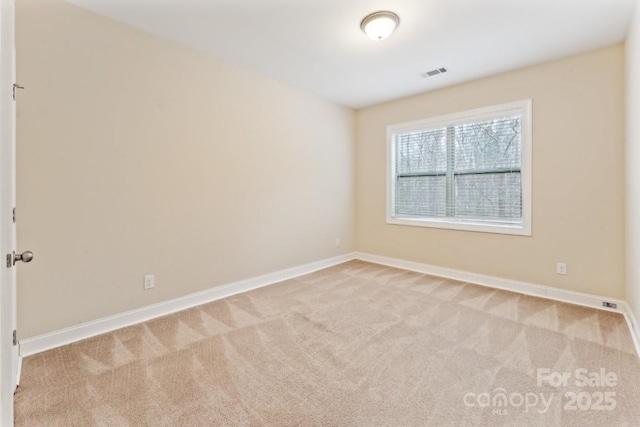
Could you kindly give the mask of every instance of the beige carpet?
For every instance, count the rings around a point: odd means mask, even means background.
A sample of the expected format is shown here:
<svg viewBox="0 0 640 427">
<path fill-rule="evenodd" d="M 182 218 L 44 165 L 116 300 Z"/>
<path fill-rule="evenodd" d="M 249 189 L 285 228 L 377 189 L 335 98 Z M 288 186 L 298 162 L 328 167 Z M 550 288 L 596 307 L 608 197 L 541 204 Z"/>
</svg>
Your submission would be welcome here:
<svg viewBox="0 0 640 427">
<path fill-rule="evenodd" d="M 26 358 L 15 407 L 17 426 L 494 426 L 640 426 L 640 365 L 622 315 L 480 287 L 357 261 L 353 261 L 325 270 Z M 609 385 L 604 387 L 576 385 L 582 367 L 591 373 L 606 369 Z M 567 385 L 553 388 L 546 379 L 537 386 L 538 368 L 551 375 L 570 374 Z"/>
</svg>

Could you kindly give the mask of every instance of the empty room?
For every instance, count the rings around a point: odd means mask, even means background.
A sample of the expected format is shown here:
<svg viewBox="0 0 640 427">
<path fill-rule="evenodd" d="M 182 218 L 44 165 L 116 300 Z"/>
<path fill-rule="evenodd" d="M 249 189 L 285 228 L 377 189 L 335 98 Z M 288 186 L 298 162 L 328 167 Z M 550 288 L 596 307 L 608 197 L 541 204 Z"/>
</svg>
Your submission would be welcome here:
<svg viewBox="0 0 640 427">
<path fill-rule="evenodd" d="M 640 426 L 640 7 L 637 0 L 0 0 L 0 241 L 3 259 L 0 281 L 0 423 L 9 426 Z"/>
</svg>

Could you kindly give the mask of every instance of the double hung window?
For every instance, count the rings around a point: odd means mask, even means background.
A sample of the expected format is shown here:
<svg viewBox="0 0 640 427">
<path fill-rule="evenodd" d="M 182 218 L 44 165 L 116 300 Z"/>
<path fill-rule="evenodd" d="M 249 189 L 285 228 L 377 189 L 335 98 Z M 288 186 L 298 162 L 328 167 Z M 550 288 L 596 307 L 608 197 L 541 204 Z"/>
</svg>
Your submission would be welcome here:
<svg viewBox="0 0 640 427">
<path fill-rule="evenodd" d="M 531 100 L 497 106 L 388 127 L 388 223 L 396 224 L 526 235 L 531 235 Z"/>
</svg>

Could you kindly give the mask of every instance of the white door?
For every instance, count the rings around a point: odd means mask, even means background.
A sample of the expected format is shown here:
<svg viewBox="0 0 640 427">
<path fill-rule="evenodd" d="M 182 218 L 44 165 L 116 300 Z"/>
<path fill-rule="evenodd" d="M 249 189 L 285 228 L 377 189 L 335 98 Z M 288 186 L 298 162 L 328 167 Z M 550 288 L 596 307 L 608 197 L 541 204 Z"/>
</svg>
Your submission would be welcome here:
<svg viewBox="0 0 640 427">
<path fill-rule="evenodd" d="M 16 328 L 16 267 L 13 254 L 16 249 L 16 235 L 13 211 L 15 204 L 15 104 L 13 97 L 15 78 L 14 15 L 14 0 L 0 0 L 0 234 L 0 380 L 0 396 L 2 415 L 0 422 L 1 426 L 13 426 L 13 394 L 17 386 L 19 365 L 18 346 L 14 344 L 13 334 Z"/>
</svg>

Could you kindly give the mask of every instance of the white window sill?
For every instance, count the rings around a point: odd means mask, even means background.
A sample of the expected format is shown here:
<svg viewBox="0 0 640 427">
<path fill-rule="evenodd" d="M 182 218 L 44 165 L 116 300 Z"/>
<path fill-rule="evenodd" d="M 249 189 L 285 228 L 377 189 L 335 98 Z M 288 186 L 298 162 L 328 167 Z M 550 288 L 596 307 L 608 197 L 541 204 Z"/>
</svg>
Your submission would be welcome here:
<svg viewBox="0 0 640 427">
<path fill-rule="evenodd" d="M 436 218 L 398 217 L 387 217 L 387 224 L 435 228 L 479 232 L 505 234 L 527 236 L 531 236 L 531 227 L 521 223 L 480 222 L 478 221 L 446 218 L 442 219 Z"/>
</svg>

